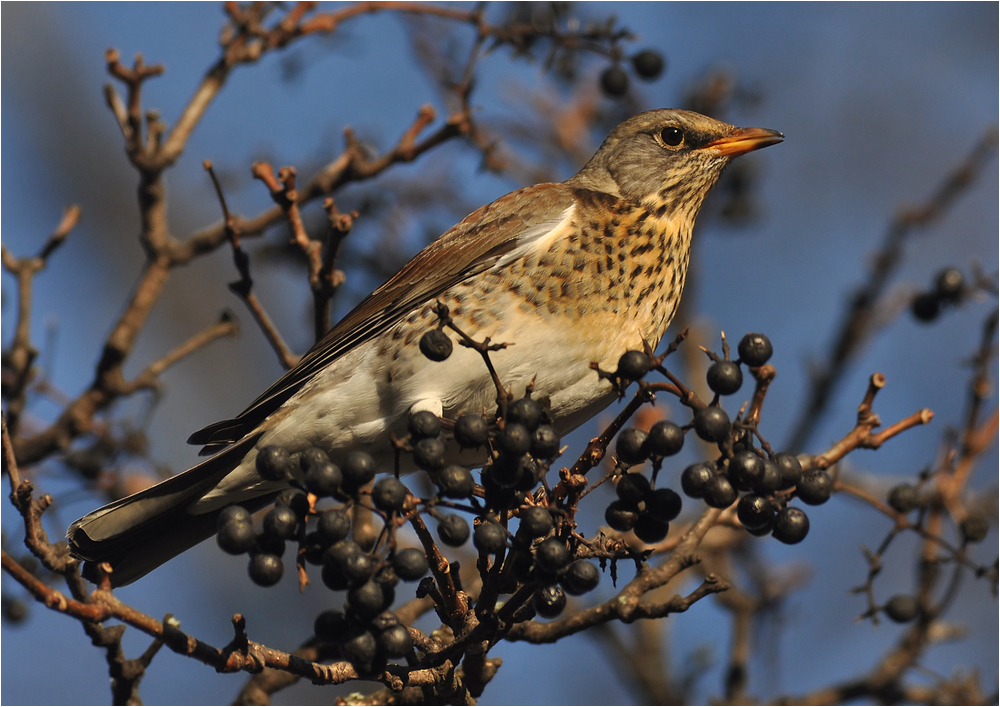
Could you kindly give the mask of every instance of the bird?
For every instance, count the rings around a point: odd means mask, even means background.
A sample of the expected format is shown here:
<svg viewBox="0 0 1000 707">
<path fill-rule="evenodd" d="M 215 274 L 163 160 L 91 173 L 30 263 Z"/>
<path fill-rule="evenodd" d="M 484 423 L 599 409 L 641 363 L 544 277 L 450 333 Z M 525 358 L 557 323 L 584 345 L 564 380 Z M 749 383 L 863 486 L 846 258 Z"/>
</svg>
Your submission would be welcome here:
<svg viewBox="0 0 1000 707">
<path fill-rule="evenodd" d="M 409 414 L 427 409 L 443 419 L 495 409 L 496 389 L 479 353 L 459 345 L 445 362 L 430 361 L 418 348 L 419 337 L 438 326 L 438 306 L 445 306 L 457 327 L 473 338 L 511 344 L 489 355 L 501 382 L 512 391 L 532 385 L 535 395 L 548 397 L 553 428 L 562 436 L 596 415 L 617 397 L 616 387 L 593 371 L 591 363 L 612 371 L 623 352 L 657 345 L 677 311 L 688 269 L 694 223 L 705 197 L 732 158 L 783 141 L 783 133 L 763 128 L 740 128 L 688 110 L 661 109 L 639 113 L 615 127 L 580 171 L 564 182 L 539 184 L 516 190 L 478 209 L 425 248 L 342 319 L 289 370 L 236 417 L 207 426 L 187 440 L 213 455 L 186 471 L 94 511 L 71 524 L 66 534 L 73 556 L 87 561 L 90 578 L 97 563 L 110 563 L 112 586 L 128 584 L 214 533 L 221 509 L 236 502 L 252 509 L 266 506 L 288 483 L 261 478 L 254 463 L 260 450 L 273 445 L 295 452 L 318 446 L 337 464 L 354 449 L 369 452 L 381 464 L 392 464 L 391 435 L 404 433 Z"/>
</svg>

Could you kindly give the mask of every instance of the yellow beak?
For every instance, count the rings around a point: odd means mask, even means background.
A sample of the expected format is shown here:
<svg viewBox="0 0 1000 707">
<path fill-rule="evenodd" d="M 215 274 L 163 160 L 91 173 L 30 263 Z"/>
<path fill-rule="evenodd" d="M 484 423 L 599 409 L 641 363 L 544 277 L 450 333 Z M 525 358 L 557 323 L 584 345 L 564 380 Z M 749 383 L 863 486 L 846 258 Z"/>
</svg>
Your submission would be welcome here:
<svg viewBox="0 0 1000 707">
<path fill-rule="evenodd" d="M 732 134 L 709 143 L 701 148 L 723 156 L 737 156 L 781 142 L 785 138 L 781 132 L 760 128 L 741 128 Z"/>
</svg>

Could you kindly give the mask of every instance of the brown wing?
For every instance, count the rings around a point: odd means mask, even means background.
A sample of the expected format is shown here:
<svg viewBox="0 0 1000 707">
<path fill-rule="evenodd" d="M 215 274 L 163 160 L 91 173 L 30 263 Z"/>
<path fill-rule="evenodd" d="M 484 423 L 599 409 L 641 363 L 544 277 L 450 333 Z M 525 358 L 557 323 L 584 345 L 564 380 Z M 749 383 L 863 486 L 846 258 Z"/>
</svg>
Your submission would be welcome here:
<svg viewBox="0 0 1000 707">
<path fill-rule="evenodd" d="M 302 357 L 299 362 L 236 417 L 207 426 L 191 435 L 188 443 L 206 445 L 203 453 L 215 451 L 244 437 L 307 383 L 314 375 L 353 347 L 380 334 L 404 315 L 430 301 L 455 284 L 495 266 L 501 258 L 522 244 L 542 238 L 564 218 L 567 210 L 574 205 L 572 191 L 561 184 L 542 184 L 516 191 L 474 212 L 416 255 L 397 274 L 367 297 Z"/>
</svg>

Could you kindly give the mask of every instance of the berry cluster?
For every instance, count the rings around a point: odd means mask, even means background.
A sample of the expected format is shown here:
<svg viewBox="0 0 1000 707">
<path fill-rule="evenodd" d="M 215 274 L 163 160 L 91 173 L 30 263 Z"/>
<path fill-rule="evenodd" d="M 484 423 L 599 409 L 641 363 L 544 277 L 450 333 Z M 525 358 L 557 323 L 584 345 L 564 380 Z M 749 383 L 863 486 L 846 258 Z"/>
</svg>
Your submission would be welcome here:
<svg viewBox="0 0 1000 707">
<path fill-rule="evenodd" d="M 388 610 L 395 598 L 395 588 L 399 581 L 418 582 L 430 569 L 424 551 L 411 548 L 386 548 L 374 553 L 351 538 L 353 507 L 365 500 L 390 524 L 404 509 L 410 497 L 407 487 L 394 476 L 385 476 L 367 490 L 376 475 L 376 463 L 370 455 L 361 451 L 349 454 L 342 465 L 333 464 L 325 452 L 314 447 L 292 455 L 278 446 L 261 448 L 256 460 L 257 471 L 267 480 L 285 480 L 293 486 L 277 496 L 274 507 L 264 515 L 261 530 L 255 532 L 250 512 L 238 505 L 226 507 L 218 518 L 217 544 L 229 554 L 250 553 L 249 576 L 259 586 L 272 586 L 281 579 L 286 541 L 296 541 L 298 549 L 297 557 L 305 563 L 321 567 L 322 582 L 333 591 L 347 591 L 344 612 L 326 612 L 317 619 L 316 630 L 319 637 L 337 636 L 334 648 L 361 671 L 370 671 L 388 659 L 406 657 L 413 646 L 408 631 Z M 427 417 L 419 413 L 411 417 L 411 429 L 428 423 Z M 322 500 L 332 498 L 338 504 L 320 508 Z"/>
<path fill-rule="evenodd" d="M 640 51 L 631 57 L 631 65 L 636 76 L 645 81 L 652 81 L 658 78 L 663 72 L 666 66 L 666 61 L 660 52 L 648 48 Z M 628 91 L 630 81 L 628 73 L 620 63 L 616 62 L 607 67 L 600 75 L 600 85 L 606 95 L 617 98 L 625 95 Z"/>
<path fill-rule="evenodd" d="M 608 506 L 605 512 L 605 520 L 610 527 L 621 532 L 633 531 L 638 539 L 649 545 L 663 540 L 669 532 L 669 523 L 679 515 L 682 507 L 681 497 L 674 491 L 668 488 L 654 489 L 650 481 L 638 473 L 625 473 L 620 477 L 616 486 L 617 499 Z"/>
<path fill-rule="evenodd" d="M 264 479 L 285 481 L 292 487 L 278 495 L 274 507 L 264 515 L 261 529 L 256 531 L 249 511 L 238 504 L 225 508 L 218 518 L 217 544 L 229 554 L 250 554 L 249 577 L 259 586 L 272 586 L 281 579 L 286 542 L 297 542 L 299 563 L 320 566 L 323 584 L 332 590 L 347 592 L 343 611 L 327 611 L 316 620 L 316 636 L 329 642 L 335 653 L 364 673 L 371 673 L 392 659 L 407 657 L 412 650 L 412 636 L 391 611 L 398 582 L 420 582 L 429 571 L 428 554 L 441 552 L 423 526 L 425 516 L 435 520 L 439 545 L 458 548 L 471 540 L 481 557 L 509 569 L 508 591 L 528 587 L 535 614 L 548 618 L 557 616 L 566 605 L 566 595 L 579 595 L 597 587 L 601 573 L 592 561 L 582 558 L 580 541 L 556 522 L 558 512 L 534 503 L 534 492 L 560 450 L 560 437 L 550 423 L 546 401 L 533 399 L 529 394 L 507 403 L 505 410 L 494 419 L 467 413 L 448 423 L 427 410 L 410 414 L 407 435 L 396 445 L 435 486 L 435 495 L 419 499 L 394 473 L 379 475 L 375 460 L 365 452 L 352 452 L 339 467 L 321 449 L 311 448 L 294 454 L 274 445 L 259 450 L 256 467 Z M 479 484 L 467 467 L 447 463 L 447 448 L 452 442 L 460 449 L 481 449 L 489 460 L 481 472 Z M 382 519 L 383 526 L 376 542 L 364 546 L 352 537 L 355 511 L 370 511 Z M 395 530 L 407 521 L 423 532 L 424 549 L 399 547 Z M 432 591 L 433 585 L 419 587 L 418 596 Z M 474 531 L 463 514 L 474 515 Z"/>
<path fill-rule="evenodd" d="M 458 548 L 470 542 L 478 554 L 477 569 L 496 595 L 509 594 L 510 620 L 557 617 L 566 607 L 567 596 L 586 593 L 599 585 L 600 571 L 592 559 L 644 558 L 624 545 L 610 554 L 577 534 L 574 516 L 580 496 L 549 486 L 545 476 L 562 448 L 546 399 L 533 397 L 530 386 L 519 399 L 499 389 L 496 415 L 464 414 L 450 421 L 425 410 L 410 413 L 406 435 L 394 441 L 398 458 L 394 469 L 380 469 L 371 455 L 355 450 L 336 465 L 323 450 L 314 448 L 293 452 L 272 445 L 259 450 L 255 466 L 264 479 L 288 483 L 256 531 L 249 510 L 235 504 L 219 515 L 217 542 L 225 552 L 250 555 L 249 575 L 260 586 L 274 586 L 282 576 L 285 544 L 295 542 L 300 577 L 309 565 L 320 566 L 323 585 L 347 596 L 342 610 L 324 612 L 316 621 L 315 633 L 337 655 L 368 675 L 391 660 L 414 656 L 413 636 L 391 611 L 399 582 L 419 582 L 417 596 L 443 596 L 442 587 L 459 584 L 459 565 L 444 558 L 441 547 Z M 656 482 L 665 462 L 682 450 L 688 429 L 718 446 L 720 458 L 690 466 L 679 476 L 683 493 L 719 509 L 736 504 L 737 518 L 751 535 L 769 534 L 788 544 L 804 539 L 809 519 L 788 501 L 795 496 L 808 505 L 828 500 L 833 484 L 825 471 L 804 473 L 795 456 L 771 453 L 752 421 L 730 418 L 718 401 L 742 388 L 744 365 L 756 379 L 773 352 L 768 338 L 760 334 L 747 334 L 738 345 L 739 359 L 731 360 L 724 339 L 722 357 L 712 353 L 706 380 L 715 397 L 710 404 L 688 401 L 695 412 L 687 426 L 661 419 L 646 430 L 630 426 L 620 430 L 614 447 L 616 499 L 606 508 L 605 519 L 609 527 L 651 545 L 664 540 L 683 506 L 678 492 Z M 593 367 L 620 392 L 638 380 L 641 392 L 651 388 L 643 379 L 654 370 L 670 375 L 649 351 L 627 351 L 612 374 Z M 452 354 L 452 342 L 442 328 L 455 325 L 442 312 L 442 325 L 425 333 L 418 345 L 427 358 L 441 362 Z M 421 498 L 399 478 L 403 460 L 424 473 L 433 492 Z M 448 461 L 472 450 L 486 459 L 477 478 L 470 469 Z M 397 530 L 409 523 L 423 547 L 402 547 Z M 358 518 L 382 520 L 375 533 L 358 533 Z M 463 345 L 477 348 L 489 363 L 489 346 L 470 341 L 458 329 Z M 652 462 L 650 478 L 632 467 Z M 534 611 L 514 613 L 521 605 Z M 426 528 L 433 520 L 435 535 Z"/>
<path fill-rule="evenodd" d="M 389 659 L 408 658 L 413 652 L 413 640 L 409 631 L 392 612 L 383 612 L 368 621 L 360 620 L 351 611 L 327 610 L 320 614 L 314 622 L 314 632 L 317 637 L 336 649 L 335 653 L 341 658 L 350 662 L 361 672 L 371 674 L 384 666 Z"/>
<path fill-rule="evenodd" d="M 830 498 L 833 488 L 832 478 L 824 471 L 814 470 L 805 474 L 796 456 L 785 453 L 771 453 L 753 446 L 754 439 L 760 436 L 754 425 L 732 420 L 719 404 L 719 397 L 736 393 L 743 383 L 742 363 L 753 370 L 765 365 L 774 351 L 766 335 L 751 333 L 743 337 L 738 346 L 739 360 L 730 360 L 725 344 L 723 358 L 706 351 L 714 361 L 707 371 L 707 382 L 715 397 L 713 403 L 697 410 L 690 424 L 684 427 L 668 421 L 657 422 L 648 432 L 635 428 L 625 428 L 619 435 L 615 452 L 620 466 L 636 465 L 652 459 L 654 483 L 664 458 L 676 454 L 683 446 L 685 432 L 691 428 L 703 440 L 717 444 L 722 454 L 717 460 L 692 464 L 682 472 L 680 480 L 684 494 L 719 509 L 727 508 L 735 503 L 738 520 L 751 535 L 760 536 L 770 534 L 781 542 L 792 544 L 804 540 L 809 528 L 808 518 L 802 510 L 788 505 L 793 495 L 809 506 L 822 504 Z M 653 490 L 653 484 L 637 473 L 627 473 L 620 477 L 617 488 L 618 499 L 608 506 L 604 517 L 610 527 L 621 532 L 632 530 L 642 542 L 655 543 L 666 537 L 669 522 L 680 512 L 681 499 L 675 492 L 665 488 Z M 619 364 L 619 375 L 630 378 L 640 378 L 653 367 L 647 355 L 633 351 L 623 356 Z"/>
<path fill-rule="evenodd" d="M 918 294 L 914 298 L 911 304 L 911 310 L 915 318 L 923 322 L 930 322 L 936 319 L 944 307 L 958 305 L 969 292 L 962 272 L 956 268 L 946 268 L 937 274 L 932 289 Z"/>
</svg>

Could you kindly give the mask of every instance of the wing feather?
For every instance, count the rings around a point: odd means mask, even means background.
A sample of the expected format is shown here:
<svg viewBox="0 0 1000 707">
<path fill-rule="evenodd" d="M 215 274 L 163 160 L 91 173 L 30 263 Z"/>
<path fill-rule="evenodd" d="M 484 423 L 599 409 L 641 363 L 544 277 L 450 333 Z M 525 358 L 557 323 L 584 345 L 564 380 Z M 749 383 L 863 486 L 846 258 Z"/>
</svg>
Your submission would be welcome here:
<svg viewBox="0 0 1000 707">
<path fill-rule="evenodd" d="M 572 190 L 561 184 L 541 184 L 514 192 L 474 212 L 409 261 L 397 274 L 367 297 L 302 357 L 298 363 L 255 400 L 237 417 L 210 425 L 192 434 L 188 443 L 206 445 L 202 453 L 213 452 L 246 436 L 306 384 L 317 373 L 352 348 L 377 336 L 406 314 L 432 300 L 457 283 L 493 267 L 505 267 L 529 247 L 544 242 L 572 220 L 575 204 Z"/>
</svg>

